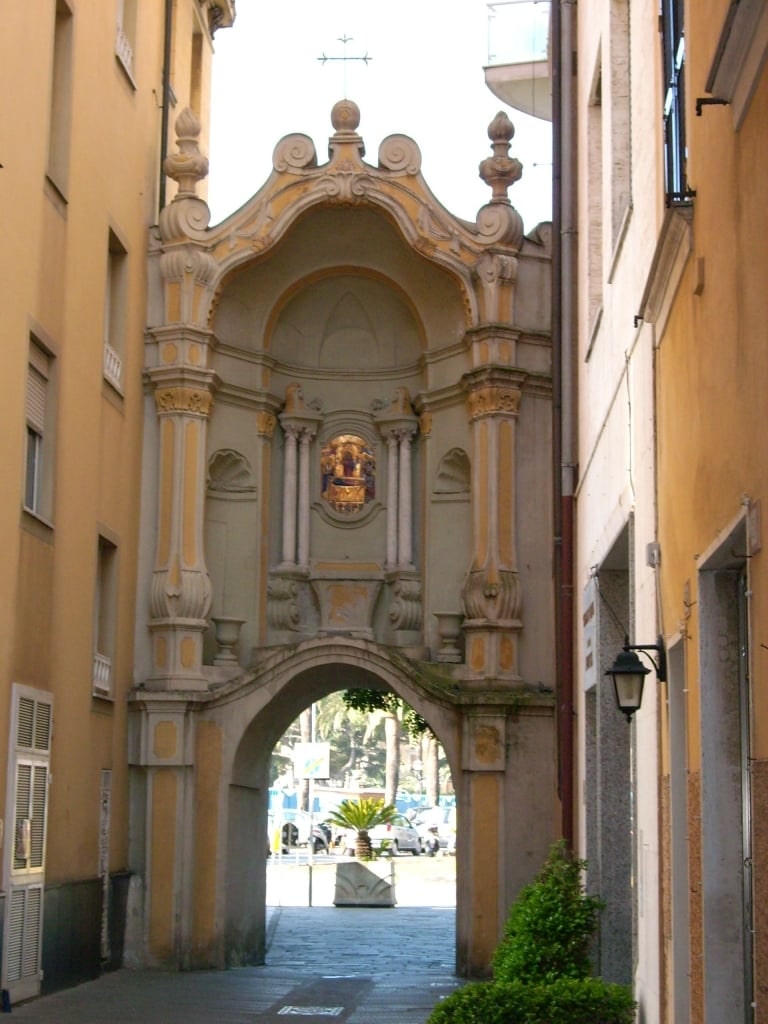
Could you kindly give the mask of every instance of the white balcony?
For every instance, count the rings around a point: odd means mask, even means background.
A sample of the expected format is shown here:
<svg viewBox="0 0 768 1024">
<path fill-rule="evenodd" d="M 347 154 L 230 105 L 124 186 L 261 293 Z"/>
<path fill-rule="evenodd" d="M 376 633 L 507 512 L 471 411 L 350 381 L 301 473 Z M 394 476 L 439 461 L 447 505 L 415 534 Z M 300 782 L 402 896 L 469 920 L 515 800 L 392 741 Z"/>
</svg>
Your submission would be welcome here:
<svg viewBox="0 0 768 1024">
<path fill-rule="evenodd" d="M 133 74 L 134 56 L 132 47 L 129 39 L 119 25 L 116 32 L 115 47 L 115 55 L 132 82 L 133 82 Z"/>
<path fill-rule="evenodd" d="M 103 373 L 105 378 L 120 392 L 122 388 L 122 361 L 117 351 L 105 342 L 104 347 L 104 358 Z"/>
<path fill-rule="evenodd" d="M 111 694 L 111 671 L 112 669 L 111 658 L 97 652 L 94 654 L 93 669 L 93 679 L 92 683 L 93 693 L 103 697 Z"/>
<path fill-rule="evenodd" d="M 512 108 L 541 119 L 551 121 L 552 116 L 550 50 L 551 6 L 550 0 L 498 0 L 488 4 L 488 33 L 489 51 L 488 64 L 484 70 L 486 83 L 492 93 Z"/>
</svg>

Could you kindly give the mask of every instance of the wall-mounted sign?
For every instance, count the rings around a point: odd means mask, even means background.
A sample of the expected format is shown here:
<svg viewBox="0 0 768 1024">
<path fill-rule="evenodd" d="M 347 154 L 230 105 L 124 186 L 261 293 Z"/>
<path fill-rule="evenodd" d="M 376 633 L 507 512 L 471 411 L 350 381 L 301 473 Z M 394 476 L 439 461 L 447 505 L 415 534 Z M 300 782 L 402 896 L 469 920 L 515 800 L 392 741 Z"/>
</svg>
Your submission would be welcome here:
<svg viewBox="0 0 768 1024">
<path fill-rule="evenodd" d="M 330 778 L 330 742 L 316 742 L 314 743 L 296 743 L 293 750 L 294 776 L 299 779 L 311 779 L 326 780 Z"/>
</svg>

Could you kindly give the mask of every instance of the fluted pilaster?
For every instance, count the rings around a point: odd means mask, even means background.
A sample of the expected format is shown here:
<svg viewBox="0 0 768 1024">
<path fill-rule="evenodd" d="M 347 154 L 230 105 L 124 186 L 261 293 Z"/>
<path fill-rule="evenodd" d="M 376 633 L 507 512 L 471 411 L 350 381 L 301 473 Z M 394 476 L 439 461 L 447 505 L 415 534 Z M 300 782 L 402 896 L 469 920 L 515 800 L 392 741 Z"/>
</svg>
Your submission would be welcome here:
<svg viewBox="0 0 768 1024">
<path fill-rule="evenodd" d="M 158 423 L 159 456 L 158 467 L 157 543 L 150 595 L 150 630 L 153 636 L 153 670 L 147 685 L 159 689 L 201 689 L 207 686 L 202 670 L 202 639 L 211 605 L 211 585 L 205 562 L 203 539 L 207 422 L 213 405 L 214 373 L 207 368 L 211 337 L 206 331 L 180 326 L 155 331 L 159 362 L 147 372 L 153 386 Z"/>
<path fill-rule="evenodd" d="M 473 558 L 462 595 L 465 615 L 464 629 L 467 639 L 467 664 L 471 675 L 479 681 L 491 678 L 513 682 L 518 678 L 518 635 L 521 629 L 522 597 L 517 568 L 517 548 L 515 514 L 516 446 L 516 427 L 524 375 L 513 369 L 487 365 L 473 371 L 464 379 L 473 438 Z"/>
</svg>

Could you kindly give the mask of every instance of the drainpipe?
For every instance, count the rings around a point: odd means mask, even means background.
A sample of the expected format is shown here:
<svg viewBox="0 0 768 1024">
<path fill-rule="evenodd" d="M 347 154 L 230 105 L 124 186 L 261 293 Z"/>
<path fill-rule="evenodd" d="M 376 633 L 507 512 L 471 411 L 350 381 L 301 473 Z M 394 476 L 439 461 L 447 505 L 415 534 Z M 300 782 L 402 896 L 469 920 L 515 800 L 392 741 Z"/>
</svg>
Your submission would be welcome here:
<svg viewBox="0 0 768 1024">
<path fill-rule="evenodd" d="M 162 210 L 166 204 L 166 177 L 164 165 L 168 149 L 168 139 L 170 107 L 170 75 L 172 32 L 172 16 L 173 0 L 165 0 L 163 52 L 161 123 L 159 186 L 159 209 Z"/>
<path fill-rule="evenodd" d="M 574 92 L 575 0 L 557 0 L 552 7 L 553 166 L 553 282 L 552 313 L 554 408 L 555 545 L 556 583 L 558 736 L 559 754 L 559 792 L 561 803 L 561 831 L 568 847 L 573 850 L 574 836 L 574 560 L 576 456 L 574 347 L 576 319 L 575 283 L 576 255 L 575 187 L 576 129 Z"/>
</svg>

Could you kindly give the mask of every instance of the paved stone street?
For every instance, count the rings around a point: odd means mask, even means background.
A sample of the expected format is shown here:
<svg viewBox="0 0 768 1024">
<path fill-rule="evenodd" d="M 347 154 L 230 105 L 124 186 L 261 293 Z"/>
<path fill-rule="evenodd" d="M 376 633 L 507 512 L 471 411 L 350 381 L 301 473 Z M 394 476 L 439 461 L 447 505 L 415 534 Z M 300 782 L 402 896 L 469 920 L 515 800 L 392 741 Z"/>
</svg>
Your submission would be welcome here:
<svg viewBox="0 0 768 1024">
<path fill-rule="evenodd" d="M 455 859 L 399 857 L 395 860 L 397 908 L 332 907 L 333 862 L 314 864 L 312 872 L 313 907 L 308 907 L 309 871 L 307 864 L 291 864 L 288 858 L 270 865 L 268 875 L 268 949 L 265 965 L 218 972 L 172 973 L 122 970 L 83 985 L 12 1008 L 17 1020 L 48 1024 L 216 1024 L 277 1023 L 291 1016 L 310 1021 L 334 1020 L 351 1024 L 425 1024 L 433 1005 L 461 983 L 454 975 Z"/>
</svg>

